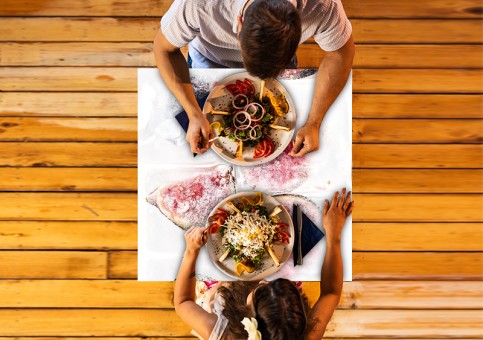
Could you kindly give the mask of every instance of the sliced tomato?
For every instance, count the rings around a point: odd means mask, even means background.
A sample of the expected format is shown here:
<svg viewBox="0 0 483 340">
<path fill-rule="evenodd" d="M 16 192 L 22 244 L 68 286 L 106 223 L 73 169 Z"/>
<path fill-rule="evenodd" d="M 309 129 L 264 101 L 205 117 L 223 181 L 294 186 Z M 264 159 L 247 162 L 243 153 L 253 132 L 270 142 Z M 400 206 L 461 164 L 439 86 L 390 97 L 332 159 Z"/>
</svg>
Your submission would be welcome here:
<svg viewBox="0 0 483 340">
<path fill-rule="evenodd" d="M 285 223 L 283 222 L 277 222 L 277 225 L 279 230 L 283 230 L 287 228 L 289 226 Z"/>
<path fill-rule="evenodd" d="M 240 91 L 239 87 L 235 84 L 229 84 L 224 87 L 234 96 L 240 93 Z"/>
<path fill-rule="evenodd" d="M 223 210 L 225 209 L 218 208 L 217 211 L 217 213 L 225 217 L 226 218 L 228 214 L 227 211 Z"/>
<path fill-rule="evenodd" d="M 249 79 L 245 78 L 243 82 L 247 87 L 247 91 L 246 95 L 249 96 L 254 96 L 255 94 L 255 88 L 253 84 Z"/>
<path fill-rule="evenodd" d="M 209 227 L 209 233 L 212 234 L 216 234 L 218 231 L 220 227 L 220 225 L 216 223 L 212 223 Z"/>
<path fill-rule="evenodd" d="M 264 140 L 261 141 L 255 146 L 254 151 L 253 158 L 260 158 L 265 157 L 267 145 L 267 143 L 264 138 Z"/>
</svg>

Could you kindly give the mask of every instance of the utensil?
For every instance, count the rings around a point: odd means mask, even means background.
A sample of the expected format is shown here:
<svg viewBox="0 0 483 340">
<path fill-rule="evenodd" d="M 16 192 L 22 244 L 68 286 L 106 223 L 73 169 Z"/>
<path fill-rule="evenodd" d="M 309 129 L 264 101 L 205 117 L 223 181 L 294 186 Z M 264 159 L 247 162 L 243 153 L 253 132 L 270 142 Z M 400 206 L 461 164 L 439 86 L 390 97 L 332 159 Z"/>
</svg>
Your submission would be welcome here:
<svg viewBox="0 0 483 340">
<path fill-rule="evenodd" d="M 298 266 L 303 264 L 302 245 L 302 230 L 303 226 L 302 217 L 302 212 L 298 205 L 294 205 L 294 208 L 296 212 L 297 223 L 298 229 L 298 255 L 297 262 Z"/>
</svg>

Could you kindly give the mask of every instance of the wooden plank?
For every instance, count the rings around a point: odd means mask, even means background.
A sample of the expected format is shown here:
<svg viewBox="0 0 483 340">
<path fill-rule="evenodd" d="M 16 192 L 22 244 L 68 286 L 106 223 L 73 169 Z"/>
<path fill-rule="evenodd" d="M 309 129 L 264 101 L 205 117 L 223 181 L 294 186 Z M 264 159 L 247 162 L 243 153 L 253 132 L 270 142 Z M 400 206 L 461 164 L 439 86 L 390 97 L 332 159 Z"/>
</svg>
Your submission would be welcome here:
<svg viewBox="0 0 483 340">
<path fill-rule="evenodd" d="M 116 166 L 120 167 L 125 166 L 137 166 L 137 143 L 52 143 L 36 142 L 32 143 L 12 142 L 4 142 L 0 144 L 0 153 L 5 157 L 0 160 L 0 166 L 32 166 L 36 167 L 57 166 Z"/>
<path fill-rule="evenodd" d="M 425 94 L 353 94 L 353 117 L 356 118 L 453 118 L 481 118 L 481 104 L 483 101 L 483 95 L 467 95 L 451 94 L 452 95 Z"/>
<path fill-rule="evenodd" d="M 0 66 L 123 66 L 152 67 L 156 66 L 152 49 L 152 43 L 96 42 L 32 43 L 16 43 L 8 42 L 0 44 L 1 57 Z M 480 45 L 357 45 L 353 68 L 481 68 L 483 64 L 481 57 L 483 50 Z M 300 68 L 314 68 L 319 66 L 321 60 L 325 53 L 316 43 L 308 43 L 300 46 L 297 52 Z"/>
<path fill-rule="evenodd" d="M 426 69 L 459 68 L 481 68 L 483 63 L 481 58 L 483 51 L 482 45 L 403 45 L 357 44 L 356 51 L 354 59 L 353 68 L 407 68 Z M 314 68 L 318 67 L 325 53 L 317 44 L 304 44 L 298 47 L 297 53 L 299 64 L 298 66 L 302 68 Z"/>
<path fill-rule="evenodd" d="M 481 208 L 483 205 L 483 196 L 479 194 L 354 194 L 355 207 L 353 214 L 353 218 L 355 222 L 483 222 L 483 212 Z"/>
<path fill-rule="evenodd" d="M 481 251 L 483 242 L 483 229 L 481 223 L 353 223 L 352 228 L 352 240 L 353 251 Z"/>
<path fill-rule="evenodd" d="M 137 93 L 95 92 L 82 93 L 74 92 L 0 92 L 0 116 L 100 116 L 104 117 L 113 116 L 131 117 L 137 115 Z M 460 95 L 456 94 L 448 95 L 418 94 L 353 94 L 353 118 L 481 118 L 481 103 L 483 99 L 483 95 Z"/>
<path fill-rule="evenodd" d="M 19 41 L 39 42 L 44 41 L 66 41 L 77 42 L 81 41 L 144 42 L 152 42 L 157 31 L 160 27 L 159 18 L 76 18 L 59 17 L 43 18 L 5 17 L 0 19 L 0 41 L 14 42 Z M 465 44 L 481 43 L 483 38 L 480 33 L 481 27 L 481 19 L 445 20 L 399 19 L 395 20 L 385 19 L 376 20 L 358 19 L 351 20 L 354 36 L 357 43 L 372 43 L 376 44 L 393 43 L 402 43 L 413 44 L 424 43 L 428 44 L 451 43 Z M 382 7 L 390 8 L 386 3 Z"/>
<path fill-rule="evenodd" d="M 481 2 L 474 0 L 462 0 L 449 2 L 444 0 L 426 0 L 420 1 L 416 0 L 396 1 L 387 2 L 382 0 L 367 0 L 363 1 L 353 0 L 342 0 L 343 4 L 346 11 L 349 16 L 359 18 L 481 18 Z"/>
<path fill-rule="evenodd" d="M 137 191 L 137 169 L 133 168 L 17 168 L 8 167 L 4 168 L 0 168 L 0 191 L 61 191 L 65 192 L 78 191 Z"/>
<path fill-rule="evenodd" d="M 58 67 L 40 68 L 18 67 L 10 68 L 0 68 L 0 90 L 5 91 L 137 91 L 137 69 L 133 68 L 95 68 L 73 67 Z"/>
<path fill-rule="evenodd" d="M 483 171 L 475 169 L 469 170 L 451 170 L 397 169 L 353 169 L 353 191 L 357 193 L 482 193 L 483 189 Z"/>
<path fill-rule="evenodd" d="M 137 278 L 137 251 L 110 251 L 109 254 L 109 258 L 108 279 L 114 279 L 118 278 L 123 279 L 130 278 L 128 279 L 133 279 Z"/>
<path fill-rule="evenodd" d="M 0 251 L 0 278 L 7 279 L 41 278 L 50 279 L 71 279 L 75 278 L 92 279 L 102 279 L 106 278 L 106 273 L 107 257 L 105 252 L 87 252 L 71 251 L 67 252 L 57 251 Z M 57 292 L 51 291 L 51 297 Z"/>
<path fill-rule="evenodd" d="M 108 166 L 129 167 L 137 165 L 137 145 L 133 143 L 56 143 L 34 142 L 30 143 L 4 142 L 0 144 L 0 153 L 5 157 L 0 160 L 0 166 L 27 166 L 42 167 L 71 166 L 104 167 Z M 353 144 L 353 168 L 481 168 L 481 145 L 471 144 L 462 145 L 426 144 Z"/>
<path fill-rule="evenodd" d="M 353 252 L 353 280 L 372 279 L 400 279 L 404 280 L 409 279 L 426 280 L 480 280 L 483 261 L 480 252 L 466 252 L 462 253 L 452 252 L 443 253 L 411 252 Z"/>
<path fill-rule="evenodd" d="M 393 93 L 397 92 L 408 93 L 482 93 L 481 82 L 483 75 L 481 70 L 443 70 L 393 69 L 355 69 L 353 72 L 353 92 L 376 93 Z"/>
<path fill-rule="evenodd" d="M 90 0 L 79 3 L 73 1 L 51 0 L 46 4 L 40 0 L 21 1 L 9 0 L 3 0 L 0 16 L 120 16 L 161 16 L 165 14 L 173 0 L 156 1 L 152 0 L 140 3 L 133 0 L 118 2 L 111 0 Z M 481 18 L 481 3 L 476 0 L 460 0 L 456 2 L 449 2 L 442 0 L 422 1 L 410 0 L 402 2 L 392 2 L 388 3 L 382 0 L 371 0 L 362 2 L 355 0 L 344 0 L 343 3 L 348 17 L 366 18 Z"/>
<path fill-rule="evenodd" d="M 117 67 L 106 68 L 86 67 L 56 67 L 42 68 L 20 67 L 0 67 L 0 91 L 137 91 L 137 69 Z M 368 93 L 393 93 L 397 92 L 410 93 L 482 93 L 481 84 L 482 70 L 453 70 L 441 69 L 429 70 L 407 69 L 354 69 L 353 74 L 353 91 Z"/>
<path fill-rule="evenodd" d="M 189 336 L 190 329 L 180 321 L 174 310 L 154 310 L 138 309 L 116 310 L 85 310 L 71 309 L 67 310 L 31 309 L 26 310 L 4 309 L 0 311 L 0 317 L 4 322 L 1 332 L 1 336 Z M 337 310 L 327 328 L 326 337 L 333 338 L 349 337 L 353 338 L 390 336 L 427 338 L 442 337 L 456 337 L 460 338 L 479 337 L 480 331 L 481 311 L 451 311 L 451 323 L 447 322 L 449 311 L 433 311 L 429 313 L 425 311 L 347 310 Z"/>
<path fill-rule="evenodd" d="M 451 143 L 455 144 L 462 143 L 479 143 L 483 141 L 483 120 L 479 119 L 453 119 L 449 120 L 437 119 L 419 119 L 415 120 L 399 119 L 395 120 L 383 119 L 353 119 L 352 134 L 353 143 Z"/>
<path fill-rule="evenodd" d="M 428 144 L 424 145 L 398 144 L 353 144 L 353 167 L 356 168 L 481 168 L 481 155 L 482 149 L 481 145 L 454 145 Z"/>
<path fill-rule="evenodd" d="M 172 298 L 174 286 L 174 282 L 140 282 L 133 280 L 0 280 L 0 289 L 4 294 L 0 304 L 1 308 L 173 308 Z M 483 300 L 482 294 L 483 290 L 481 283 L 474 281 L 459 282 L 451 281 L 432 282 L 426 281 L 360 281 L 358 282 L 345 282 L 339 309 L 479 309 Z M 312 304 L 316 299 L 319 293 L 319 282 L 303 282 L 303 289 Z M 52 300 L 52 291 L 56 291 L 56 298 Z"/>
<path fill-rule="evenodd" d="M 61 221 L 0 221 L 0 243 L 3 249 L 54 249 L 58 250 L 73 249 L 101 250 L 110 249 L 137 249 L 137 223 L 133 222 L 77 222 L 71 221 L 67 222 Z"/>
<path fill-rule="evenodd" d="M 472 280 L 480 278 L 483 261 L 480 253 L 462 252 L 450 252 L 446 253 L 428 252 L 353 252 L 353 280 L 370 279 L 425 280 Z M 133 251 L 111 251 L 109 254 L 109 270 L 108 277 L 111 279 L 133 279 L 137 278 L 137 252 Z"/>
<path fill-rule="evenodd" d="M 478 33 L 481 28 L 481 20 L 420 20 L 416 19 L 402 20 L 389 20 L 385 19 L 375 20 L 355 19 L 351 21 L 355 40 L 359 43 L 372 43 L 376 44 L 393 43 L 423 43 L 427 44 L 450 43 L 482 43 L 483 36 Z"/>
<path fill-rule="evenodd" d="M 113 142 L 137 142 L 137 118 L 32 118 L 28 117 L 16 118 L 8 117 L 0 119 L 0 141 L 61 141 L 66 142 L 79 141 L 102 142 L 106 141 Z"/>
<path fill-rule="evenodd" d="M 111 92 L 101 93 L 91 92 L 87 93 L 65 92 L 52 93 L 46 92 L 0 92 L 0 116 L 75 116 L 94 117 L 98 116 L 107 117 L 111 116 L 126 117 L 135 117 L 137 114 L 137 93 L 121 93 Z"/>
<path fill-rule="evenodd" d="M 136 201 L 138 196 L 134 193 L 133 194 L 123 193 L 104 193 L 100 194 L 92 193 L 0 193 L 0 200 L 2 203 L 2 208 L 0 211 L 0 220 L 34 220 L 89 221 L 135 221 L 137 217 Z"/>
</svg>

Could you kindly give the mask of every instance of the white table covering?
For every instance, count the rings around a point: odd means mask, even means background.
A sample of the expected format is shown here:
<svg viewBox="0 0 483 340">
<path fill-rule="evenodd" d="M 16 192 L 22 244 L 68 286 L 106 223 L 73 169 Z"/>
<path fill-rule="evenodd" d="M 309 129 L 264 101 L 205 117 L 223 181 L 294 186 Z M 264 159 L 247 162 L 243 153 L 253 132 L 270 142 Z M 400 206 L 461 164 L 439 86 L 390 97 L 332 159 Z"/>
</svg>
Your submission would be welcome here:
<svg viewBox="0 0 483 340">
<path fill-rule="evenodd" d="M 185 134 L 174 117 L 183 109 L 167 88 L 156 69 L 138 69 L 138 250 L 138 279 L 144 281 L 171 281 L 175 279 L 185 247 L 183 230 L 172 223 L 155 207 L 148 204 L 145 199 L 147 195 L 161 185 L 191 177 L 201 168 L 227 164 L 211 150 L 194 158 L 185 139 Z M 351 190 L 352 142 L 352 77 L 349 77 L 347 84 L 326 115 L 320 133 L 320 150 L 305 157 L 308 165 L 308 176 L 304 182 L 296 188 L 290 187 L 288 192 L 282 189 L 272 188 L 261 183 L 255 188 L 244 180 L 239 168 L 235 165 L 235 174 L 238 179 L 236 192 L 260 189 L 267 193 L 279 193 L 294 194 L 306 196 L 320 206 L 324 199 L 330 199 L 335 191 L 345 187 Z M 292 280 L 309 281 L 319 281 L 325 250 L 325 237 L 304 258 L 304 265 L 294 267 L 292 259 L 271 278 L 284 277 Z M 279 79 L 292 98 L 296 107 L 297 119 L 296 129 L 303 125 L 308 116 L 313 94 L 316 74 L 300 79 Z M 197 97 L 208 93 L 216 82 L 232 74 L 245 71 L 241 69 L 191 69 L 190 73 Z M 342 254 L 344 270 L 343 277 L 345 281 L 352 281 L 352 218 L 348 217 L 342 235 Z M 233 280 L 217 269 L 209 259 L 206 249 L 202 249 L 197 264 L 197 273 L 219 280 Z M 314 223 L 321 226 L 320 219 Z"/>
</svg>

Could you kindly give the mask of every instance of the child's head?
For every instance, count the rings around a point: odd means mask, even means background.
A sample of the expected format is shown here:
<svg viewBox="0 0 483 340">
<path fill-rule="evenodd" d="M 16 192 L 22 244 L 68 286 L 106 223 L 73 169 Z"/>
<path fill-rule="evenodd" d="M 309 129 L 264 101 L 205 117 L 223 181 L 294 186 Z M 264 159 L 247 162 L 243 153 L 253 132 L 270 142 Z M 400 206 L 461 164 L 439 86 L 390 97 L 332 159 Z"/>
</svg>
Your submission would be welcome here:
<svg viewBox="0 0 483 340">
<path fill-rule="evenodd" d="M 262 284 L 255 288 L 247 300 L 248 304 L 252 304 L 258 324 L 258 329 L 261 333 L 263 339 L 302 339 L 307 321 L 306 312 L 308 309 L 307 301 L 305 297 L 301 295 L 297 287 L 290 281 L 286 279 L 277 279 L 277 280 Z"/>
</svg>

